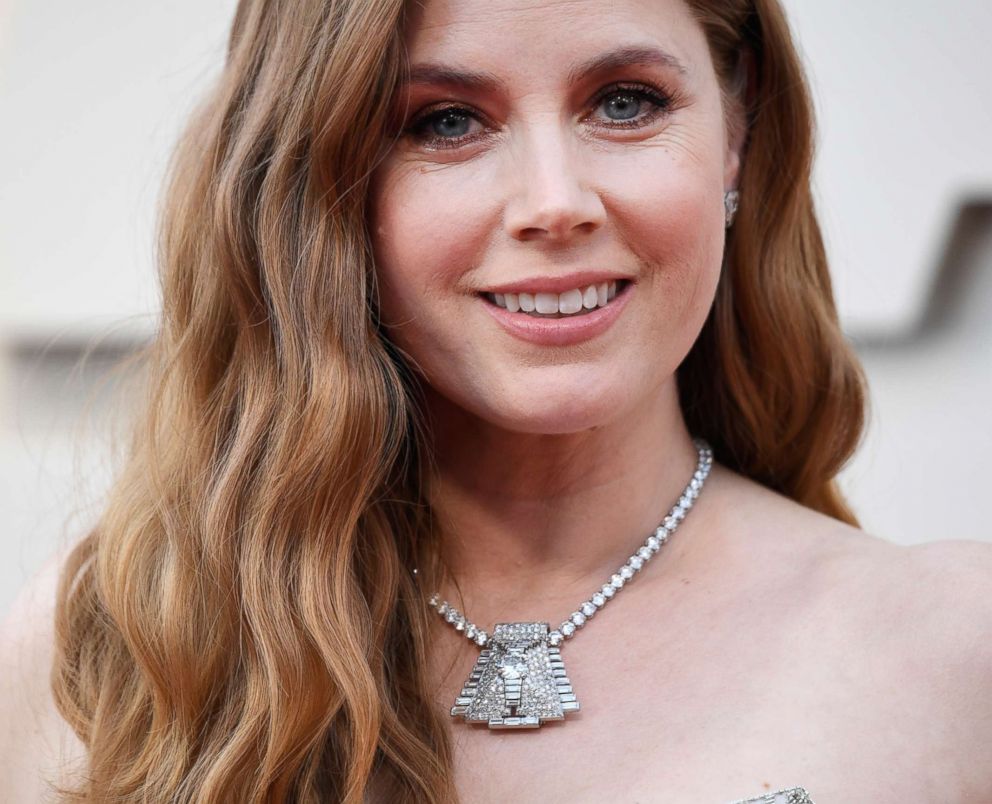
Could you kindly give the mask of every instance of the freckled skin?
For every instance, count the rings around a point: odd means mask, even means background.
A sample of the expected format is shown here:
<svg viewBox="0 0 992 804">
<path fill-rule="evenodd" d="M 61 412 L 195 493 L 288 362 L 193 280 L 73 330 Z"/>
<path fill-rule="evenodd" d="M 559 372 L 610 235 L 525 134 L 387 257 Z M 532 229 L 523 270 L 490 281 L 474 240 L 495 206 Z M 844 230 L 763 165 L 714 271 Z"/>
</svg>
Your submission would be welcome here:
<svg viewBox="0 0 992 804">
<path fill-rule="evenodd" d="M 432 62 L 495 73 L 506 82 L 506 93 L 478 95 L 443 88 L 417 89 L 409 98 L 410 117 L 428 105 L 450 102 L 478 114 L 466 124 L 469 135 L 487 134 L 448 150 L 431 150 L 408 136 L 400 140 L 374 177 L 371 210 L 382 310 L 391 338 L 410 355 L 439 394 L 483 420 L 516 432 L 568 433 L 620 419 L 660 389 L 683 359 L 704 322 L 719 276 L 723 245 L 723 192 L 733 186 L 739 161 L 727 144 L 718 87 L 703 32 L 678 1 L 536 3 L 448 0 L 427 3 L 411 20 L 407 41 L 411 63 Z M 635 278 L 634 296 L 614 327 L 596 340 L 567 348 L 540 347 L 513 339 L 493 322 L 476 293 L 481 287 L 534 275 L 553 275 L 589 268 L 619 270 Z M 633 66 L 568 85 L 569 66 L 623 44 L 648 44 L 664 48 L 689 66 L 688 76 L 662 66 Z M 636 118 L 649 121 L 636 128 L 611 128 L 608 103 L 594 101 L 599 90 L 615 81 L 646 84 L 679 96 L 673 108 L 650 120 L 651 104 L 642 100 Z"/>
</svg>

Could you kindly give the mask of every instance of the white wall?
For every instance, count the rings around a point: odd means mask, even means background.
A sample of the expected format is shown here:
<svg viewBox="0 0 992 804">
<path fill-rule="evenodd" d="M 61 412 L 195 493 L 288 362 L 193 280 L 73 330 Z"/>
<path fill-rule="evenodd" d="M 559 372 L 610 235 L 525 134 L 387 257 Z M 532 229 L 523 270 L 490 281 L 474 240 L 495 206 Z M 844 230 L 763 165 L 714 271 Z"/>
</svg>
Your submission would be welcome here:
<svg viewBox="0 0 992 804">
<path fill-rule="evenodd" d="M 157 299 L 152 270 L 154 209 L 168 152 L 197 96 L 220 67 L 233 0 L 148 2 L 130 0 L 8 0 L 6 33 L 0 43 L 0 216 L 0 262 L 6 269 L 9 292 L 0 297 L 0 330 L 8 336 L 44 339 L 57 332 L 84 337 L 112 326 L 125 332 L 152 332 Z"/>
<path fill-rule="evenodd" d="M 992 198 L 992 62 L 987 44 L 992 34 L 992 5 L 984 0 L 951 0 L 939 5 L 918 0 L 786 0 L 808 64 L 822 126 L 816 184 L 844 324 L 860 345 L 873 388 L 874 416 L 865 448 L 842 478 L 870 530 L 902 543 L 957 537 L 992 539 L 992 503 L 983 486 L 992 473 L 988 412 L 992 406 L 992 219 L 976 213 L 968 226 L 955 230 L 964 200 Z M 152 269 L 154 207 L 168 150 L 194 100 L 219 66 L 234 0 L 139 3 L 120 0 L 0 0 L 0 396 L 0 501 L 6 536 L 0 547 L 0 611 L 66 530 L 75 534 L 99 504 L 108 459 L 97 427 L 107 414 L 106 395 L 93 403 L 99 419 L 77 440 L 81 487 L 72 484 L 72 433 L 97 370 L 79 377 L 66 375 L 80 345 L 98 333 L 124 345 L 154 327 L 157 298 Z M 952 262 L 964 291 L 958 300 L 935 297 L 947 320 L 940 327 L 923 319 L 940 286 L 935 279 Z"/>
<path fill-rule="evenodd" d="M 992 31 L 992 4 L 986 0 L 948 0 L 940 3 L 912 0 L 784 0 L 808 63 L 817 104 L 822 138 L 816 180 L 842 315 L 851 332 L 893 333 L 912 329 L 926 305 L 930 282 L 960 202 L 973 198 L 992 198 L 992 59 L 988 48 Z"/>
</svg>

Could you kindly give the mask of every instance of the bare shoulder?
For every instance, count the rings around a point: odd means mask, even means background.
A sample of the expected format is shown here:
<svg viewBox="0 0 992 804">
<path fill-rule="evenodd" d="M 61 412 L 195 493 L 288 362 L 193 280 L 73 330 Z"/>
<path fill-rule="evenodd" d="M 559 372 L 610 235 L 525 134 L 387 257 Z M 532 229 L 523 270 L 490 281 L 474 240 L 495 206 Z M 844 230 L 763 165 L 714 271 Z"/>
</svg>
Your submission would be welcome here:
<svg viewBox="0 0 992 804">
<path fill-rule="evenodd" d="M 0 801 L 54 801 L 52 783 L 63 784 L 71 766 L 80 762 L 85 753 L 82 745 L 55 707 L 50 688 L 51 669 L 54 657 L 54 611 L 59 572 L 65 551 L 54 556 L 24 587 L 0 625 Z"/>
<path fill-rule="evenodd" d="M 901 548 L 899 559 L 879 571 L 886 613 L 901 624 L 905 639 L 903 646 L 908 653 L 926 660 L 928 676 L 936 680 L 950 680 L 956 693 L 947 703 L 959 705 L 962 715 L 969 716 L 987 745 L 992 738 L 992 585 L 992 544 L 965 540 L 946 540 Z"/>
<path fill-rule="evenodd" d="M 778 553 L 797 583 L 813 591 L 819 608 L 829 610 L 855 632 L 860 631 L 874 640 L 877 649 L 891 650 L 907 662 L 907 671 L 916 669 L 924 676 L 954 681 L 963 696 L 983 697 L 988 702 L 985 723 L 974 723 L 986 730 L 986 737 L 992 738 L 992 623 L 992 543 L 963 540 L 942 540 L 904 547 L 800 505 L 768 490 L 753 495 L 769 527 L 762 529 L 764 543 L 757 552 L 767 557 Z"/>
<path fill-rule="evenodd" d="M 946 784 L 957 783 L 962 800 L 982 801 L 992 787 L 992 766 L 988 762 L 988 747 L 992 742 L 992 544 L 972 541 L 950 540 L 884 550 L 851 551 L 841 570 L 848 579 L 838 587 L 848 592 L 848 605 L 855 605 L 854 620 L 860 624 L 862 655 L 880 657 L 876 660 L 890 680 L 887 695 L 921 714 L 928 727 L 916 739 L 926 742 L 933 765 L 931 772 Z"/>
<path fill-rule="evenodd" d="M 701 495 L 695 534 L 700 545 L 691 568 L 699 575 L 707 572 L 706 596 L 727 595 L 730 623 L 765 655 L 780 656 L 784 644 L 788 660 L 775 664 L 780 682 L 775 694 L 786 703 L 780 725 L 785 730 L 800 711 L 803 723 L 823 741 L 811 753 L 825 758 L 823 789 L 850 790 L 852 785 L 893 785 L 885 800 L 988 802 L 992 779 L 987 747 L 992 743 L 992 545 L 958 539 L 904 547 L 801 505 L 723 467 L 711 474 L 710 498 Z M 917 798 L 905 797 L 905 790 L 916 790 Z"/>
<path fill-rule="evenodd" d="M 856 531 L 836 554 L 828 574 L 836 584 L 837 595 L 850 600 L 856 613 L 868 618 L 878 626 L 890 628 L 889 643 L 915 656 L 921 667 L 944 675 L 953 674 L 962 686 L 971 681 L 984 685 L 986 695 L 992 688 L 992 544 L 965 540 L 936 541 L 910 546 L 900 546 L 879 540 Z"/>
<path fill-rule="evenodd" d="M 988 762 L 988 747 L 992 742 L 992 544 L 954 539 L 903 547 L 839 523 L 823 531 L 834 536 L 834 544 L 821 563 L 822 594 L 819 622 L 842 635 L 846 660 L 871 694 L 862 704 L 884 713 L 898 733 L 906 755 L 926 756 L 927 782 L 944 795 L 963 801 L 982 800 L 992 786 L 992 767 Z"/>
</svg>

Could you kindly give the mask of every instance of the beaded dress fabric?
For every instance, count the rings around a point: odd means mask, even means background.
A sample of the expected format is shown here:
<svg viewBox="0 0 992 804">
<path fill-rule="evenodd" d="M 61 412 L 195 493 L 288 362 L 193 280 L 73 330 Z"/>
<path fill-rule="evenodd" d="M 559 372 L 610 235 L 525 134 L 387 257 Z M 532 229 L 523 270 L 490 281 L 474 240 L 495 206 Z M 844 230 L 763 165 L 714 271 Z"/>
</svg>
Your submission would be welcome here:
<svg viewBox="0 0 992 804">
<path fill-rule="evenodd" d="M 785 789 L 762 795 L 758 797 L 738 800 L 739 801 L 729 802 L 729 804 L 814 804 L 806 790 L 798 786 L 797 788 Z"/>
</svg>

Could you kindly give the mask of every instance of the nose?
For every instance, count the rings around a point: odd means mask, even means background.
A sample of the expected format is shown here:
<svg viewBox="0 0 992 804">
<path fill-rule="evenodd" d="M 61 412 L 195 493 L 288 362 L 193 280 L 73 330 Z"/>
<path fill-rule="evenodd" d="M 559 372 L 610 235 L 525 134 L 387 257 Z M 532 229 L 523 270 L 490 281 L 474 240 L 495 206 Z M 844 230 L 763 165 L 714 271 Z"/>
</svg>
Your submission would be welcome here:
<svg viewBox="0 0 992 804">
<path fill-rule="evenodd" d="M 581 160 L 574 143 L 560 131 L 545 131 L 531 135 L 529 140 L 513 151 L 514 166 L 512 184 L 517 189 L 508 201 L 504 213 L 505 227 L 509 235 L 519 240 L 566 240 L 580 233 L 592 233 L 605 223 L 606 212 L 599 195 L 587 185 L 581 170 Z"/>
</svg>

